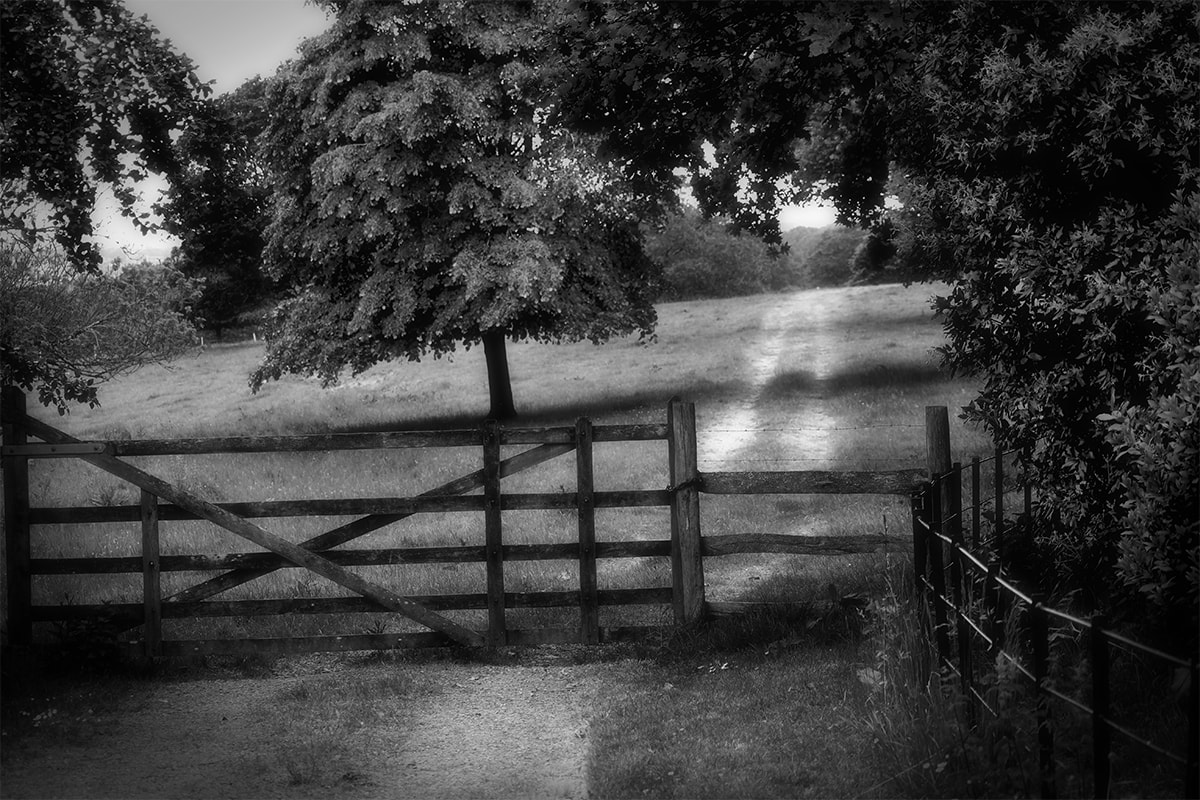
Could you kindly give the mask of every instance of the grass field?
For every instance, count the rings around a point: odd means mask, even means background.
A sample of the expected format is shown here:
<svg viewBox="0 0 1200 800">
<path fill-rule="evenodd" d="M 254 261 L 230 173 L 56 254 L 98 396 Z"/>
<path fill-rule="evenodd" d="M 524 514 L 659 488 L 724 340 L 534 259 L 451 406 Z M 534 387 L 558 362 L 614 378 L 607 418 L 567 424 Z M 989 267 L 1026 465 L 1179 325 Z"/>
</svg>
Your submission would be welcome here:
<svg viewBox="0 0 1200 800">
<path fill-rule="evenodd" d="M 939 374 L 932 348 L 940 343 L 940 329 L 928 311 L 929 286 L 878 286 L 816 291 L 803 298 L 820 306 L 823 324 L 793 314 L 768 375 L 757 374 L 752 360 L 772 316 L 796 303 L 796 295 L 775 295 L 663 304 L 655 342 L 621 339 L 604 345 L 516 343 L 509 348 L 520 424 L 565 424 L 584 414 L 599 422 L 663 422 L 667 400 L 675 394 L 697 403 L 702 455 L 707 437 L 721 437 L 730 424 L 753 424 L 715 466 L 724 470 L 921 468 L 925 404 L 964 405 L 972 387 Z M 36 415 L 82 439 L 103 439 L 475 427 L 486 412 L 485 366 L 479 348 L 441 360 L 384 364 L 329 388 L 292 376 L 250 394 L 246 378 L 264 351 L 260 342 L 213 345 L 166 368 L 149 367 L 104 387 L 99 409 L 78 409 L 62 419 L 40 408 Z M 479 467 L 476 448 L 137 458 L 137 464 L 214 502 L 414 495 Z M 904 534 L 908 510 L 903 498 L 703 497 L 702 517 L 705 533 Z M 706 564 L 715 599 L 823 599 L 831 582 L 849 591 L 872 581 L 881 562 L 876 558 L 729 557 Z M 87 465 L 50 460 L 31 463 L 33 504 L 59 506 L 136 504 L 137 490 Z M 137 555 L 141 528 L 131 523 L 45 528 L 34 532 L 34 557 Z M 595 476 L 599 490 L 662 488 L 668 483 L 663 443 L 597 444 Z M 422 515 L 355 541 L 350 547 L 457 545 L 483 541 L 479 514 Z M 483 591 L 483 564 L 369 568 L 363 575 L 410 595 Z M 35 603 L 138 602 L 140 575 L 120 576 L 50 576 L 34 579 Z M 167 622 L 166 636 L 340 633 L 344 620 L 294 616 L 272 622 L 241 620 Z M 343 595 L 342 588 L 301 570 L 288 569 L 225 593 L 224 600 Z M 256 549 L 205 523 L 163 522 L 163 554 L 246 552 Z M 577 533 L 573 512 L 506 512 L 504 536 L 509 543 L 572 541 Z M 599 511 L 599 539 L 667 538 L 669 516 L 664 508 Z M 575 564 L 549 561 L 505 565 L 508 591 L 576 589 Z M 665 560 L 600 562 L 600 588 L 670 585 Z M 568 456 L 505 480 L 505 491 L 573 491 L 575 463 Z M 293 518 L 265 525 L 291 541 L 300 541 L 348 520 L 336 518 Z M 515 626 L 573 619 L 574 611 L 515 611 Z M 372 615 L 356 629 L 402 631 L 412 627 L 399 615 Z M 205 576 L 167 572 L 162 588 L 168 596 Z M 986 453 L 986 441 L 958 426 L 955 445 Z M 637 609 L 635 621 L 663 621 L 664 610 Z M 466 624 L 480 624 L 478 612 L 452 612 Z M 752 416 L 735 413 L 751 398 Z M 614 610 L 607 622 L 630 621 Z"/>
<path fill-rule="evenodd" d="M 926 301 L 938 286 L 877 286 L 661 305 L 657 341 L 618 340 L 604 345 L 509 345 L 520 425 L 568 424 L 584 414 L 598 423 L 663 422 L 668 398 L 678 395 L 697 404 L 702 470 L 893 469 L 924 466 L 924 406 L 949 405 L 956 456 L 986 455 L 991 445 L 953 417 L 974 393 L 971 383 L 942 375 L 932 350 L 942 339 Z M 594 797 L 875 795 L 889 791 L 874 763 L 857 670 L 874 663 L 866 640 L 847 639 L 819 615 L 804 622 L 768 618 L 716 629 L 704 641 L 671 640 L 665 658 L 608 680 L 596 699 L 589 734 L 589 790 Z M 103 388 L 101 409 L 78 409 L 62 419 L 40 408 L 35 415 L 82 439 L 105 439 L 475 427 L 486 412 L 485 369 L 479 349 L 438 361 L 382 365 L 324 390 L 315 381 L 291 377 L 250 394 L 246 378 L 264 351 L 258 342 L 213 345 L 166 368 L 147 368 Z M 136 463 L 213 501 L 413 495 L 480 466 L 476 448 L 363 452 L 139 458 Z M 701 504 L 704 533 L 881 534 L 907 538 L 908 508 L 902 498 L 814 496 L 704 497 Z M 872 557 L 738 557 L 705 560 L 710 599 L 808 601 L 817 609 L 831 594 L 874 593 L 885 585 L 889 559 Z M 270 621 L 232 618 L 167 623 L 167 638 L 399 631 L 411 627 L 393 614 L 348 618 L 293 615 Z M 34 505 L 135 504 L 136 490 L 84 464 L 50 460 L 31 463 Z M 34 556 L 136 555 L 141 541 L 137 523 L 35 529 Z M 666 487 L 665 444 L 597 444 L 597 489 Z M 482 518 L 468 513 L 417 516 L 353 542 L 356 548 L 482 542 Z M 483 566 L 475 564 L 366 570 L 367 575 L 408 595 L 483 591 Z M 140 575 L 36 578 L 35 602 L 138 602 Z M 573 512 L 505 512 L 505 542 L 573 541 L 577 527 Z M 163 523 L 163 553 L 223 553 L 255 549 L 204 523 Z M 286 598 L 345 594 L 322 579 L 291 568 L 241 587 L 224 598 Z M 663 508 L 597 512 L 600 539 L 667 538 L 669 516 Z M 578 587 L 573 561 L 506 564 L 507 590 L 566 590 Z M 602 561 L 601 588 L 670 585 L 665 559 Z M 573 491 L 574 461 L 569 455 L 505 480 L 505 491 Z M 266 528 L 297 542 L 345 519 L 264 520 Z M 509 625 L 526 628 L 575 620 L 576 610 L 538 610 L 514 614 Z M 632 620 L 611 612 L 601 624 L 669 621 L 669 609 L 635 609 Z M 207 576 L 189 573 L 163 575 L 167 595 Z M 483 624 L 470 613 L 449 613 L 465 623 Z"/>
</svg>

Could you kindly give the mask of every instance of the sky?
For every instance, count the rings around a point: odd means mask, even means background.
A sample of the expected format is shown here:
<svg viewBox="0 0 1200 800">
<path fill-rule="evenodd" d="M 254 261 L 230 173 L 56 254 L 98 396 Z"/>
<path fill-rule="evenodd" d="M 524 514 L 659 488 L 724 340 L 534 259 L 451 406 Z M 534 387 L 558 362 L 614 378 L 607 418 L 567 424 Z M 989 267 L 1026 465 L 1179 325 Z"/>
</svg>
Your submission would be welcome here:
<svg viewBox="0 0 1200 800">
<path fill-rule="evenodd" d="M 279 65 L 294 55 L 300 42 L 324 31 L 329 23 L 323 10 L 304 0 L 124 0 L 126 6 L 137 16 L 146 15 L 163 37 L 193 60 L 198 77 L 203 81 L 211 81 L 214 94 L 228 92 L 256 75 L 273 75 Z M 142 237 L 116 210 L 115 202 L 109 195 L 101 198 L 94 218 L 105 256 L 157 260 L 165 257 L 176 243 L 171 237 L 159 233 Z M 828 209 L 789 207 L 779 217 L 784 230 L 798 225 L 819 226 L 833 223 L 833 211 Z M 161 183 L 149 183 L 142 189 L 147 206 L 160 189 Z"/>
</svg>

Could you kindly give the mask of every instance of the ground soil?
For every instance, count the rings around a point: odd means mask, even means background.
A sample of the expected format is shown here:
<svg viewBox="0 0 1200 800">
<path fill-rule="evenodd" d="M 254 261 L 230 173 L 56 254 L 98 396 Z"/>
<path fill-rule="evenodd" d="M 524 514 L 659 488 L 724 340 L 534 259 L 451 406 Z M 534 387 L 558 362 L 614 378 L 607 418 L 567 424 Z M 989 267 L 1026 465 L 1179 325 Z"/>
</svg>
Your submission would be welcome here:
<svg viewBox="0 0 1200 800">
<path fill-rule="evenodd" d="M 586 798 L 587 717 L 591 697 L 619 664 L 581 665 L 542 654 L 505 664 L 439 662 L 375 664 L 376 670 L 419 670 L 419 689 L 412 696 L 380 697 L 380 714 L 365 728 L 329 736 L 315 730 L 310 740 L 279 741 L 281 696 L 298 683 L 349 668 L 346 661 L 333 658 L 292 659 L 256 677 L 121 682 L 101 690 L 106 696 L 47 697 L 36 700 L 23 712 L 27 717 L 6 727 L 0 761 L 0 794 L 5 798 L 238 798 L 307 797 L 340 798 Z M 753 442 L 757 403 L 778 367 L 781 352 L 802 353 L 810 369 L 825 370 L 821 355 L 835 328 L 820 323 L 826 317 L 815 293 L 776 296 L 756 339 L 747 342 L 751 395 L 702 420 L 701 468 L 730 459 Z M 721 599 L 735 599 L 742 582 L 761 579 L 763 567 L 755 564 L 743 575 L 728 573 L 722 586 L 712 587 Z M 805 427 L 818 428 L 831 423 L 815 401 L 798 409 Z M 807 323 L 803 342 L 788 336 L 802 317 Z M 820 449 L 822 438 L 815 433 L 808 447 Z"/>
<path fill-rule="evenodd" d="M 612 665 L 580 665 L 541 653 L 504 664 L 407 660 L 363 665 L 351 655 L 283 660 L 262 675 L 215 678 L 210 671 L 198 679 L 109 679 L 91 688 L 33 700 L 23 712 L 24 719 L 5 726 L 0 792 L 4 798 L 491 798 L 586 798 L 586 715 L 599 680 Z M 289 712 L 286 694 L 299 684 L 339 679 L 339 674 L 359 682 L 404 675 L 414 678 L 411 690 L 382 695 L 373 704 L 370 725 L 338 726 L 336 710 L 298 732 L 279 718 Z"/>
</svg>

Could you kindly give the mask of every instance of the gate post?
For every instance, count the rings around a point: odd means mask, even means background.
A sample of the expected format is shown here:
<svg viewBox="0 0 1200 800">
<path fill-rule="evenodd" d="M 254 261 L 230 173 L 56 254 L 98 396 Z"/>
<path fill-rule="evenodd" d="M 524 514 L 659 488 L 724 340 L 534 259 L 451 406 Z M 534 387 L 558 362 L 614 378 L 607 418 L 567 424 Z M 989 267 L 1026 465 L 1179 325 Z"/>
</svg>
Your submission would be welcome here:
<svg viewBox="0 0 1200 800">
<path fill-rule="evenodd" d="M 162 653 L 160 553 L 158 497 L 143 488 L 140 499 L 142 535 L 143 589 L 143 614 L 144 624 L 143 657 L 148 662 Z"/>
<path fill-rule="evenodd" d="M 0 458 L 0 469 L 3 480 L 7 606 L 7 630 L 9 643 L 13 645 L 29 645 L 32 641 L 29 504 L 29 483 L 28 460 L 27 456 L 5 455 Z M 26 396 L 20 389 L 14 386 L 2 386 L 0 390 L 0 420 L 3 424 L 3 445 L 26 445 L 28 435 L 19 420 L 26 412 Z"/>
<path fill-rule="evenodd" d="M 580 641 L 584 644 L 599 644 L 598 586 L 595 541 L 596 532 L 594 498 L 593 437 L 593 427 L 589 418 L 579 417 L 576 423 L 577 514 L 578 518 L 581 627 Z"/>
<path fill-rule="evenodd" d="M 502 540 L 500 465 L 501 460 L 499 427 L 497 422 L 490 419 L 484 422 L 482 431 L 485 510 L 485 539 L 488 619 L 487 644 L 490 648 L 507 645 Z"/>
<path fill-rule="evenodd" d="M 701 543 L 695 406 L 676 397 L 669 402 L 668 411 L 669 474 L 671 498 L 671 555 L 673 586 L 673 606 L 676 625 L 694 625 L 702 620 L 704 605 L 704 581 Z"/>
</svg>

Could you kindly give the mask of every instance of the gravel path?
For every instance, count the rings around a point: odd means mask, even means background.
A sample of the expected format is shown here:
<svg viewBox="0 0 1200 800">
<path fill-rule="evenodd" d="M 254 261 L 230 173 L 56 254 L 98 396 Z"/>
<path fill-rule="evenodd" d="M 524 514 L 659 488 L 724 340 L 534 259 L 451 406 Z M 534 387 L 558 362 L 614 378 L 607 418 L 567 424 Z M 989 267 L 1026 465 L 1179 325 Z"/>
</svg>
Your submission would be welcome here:
<svg viewBox="0 0 1200 800">
<path fill-rule="evenodd" d="M 0 794 L 5 798 L 396 798 L 586 798 L 586 718 L 601 673 L 599 666 L 513 666 L 437 663 L 352 668 L 355 679 L 363 679 L 364 671 L 413 670 L 421 690 L 410 697 L 381 695 L 372 705 L 378 708 L 378 721 L 364 730 L 338 731 L 335 738 L 314 725 L 311 737 L 284 742 L 279 738 L 288 709 L 281 697 L 312 676 L 139 683 L 124 688 L 129 693 L 97 714 L 84 707 L 54 708 L 0 750 Z"/>
</svg>

